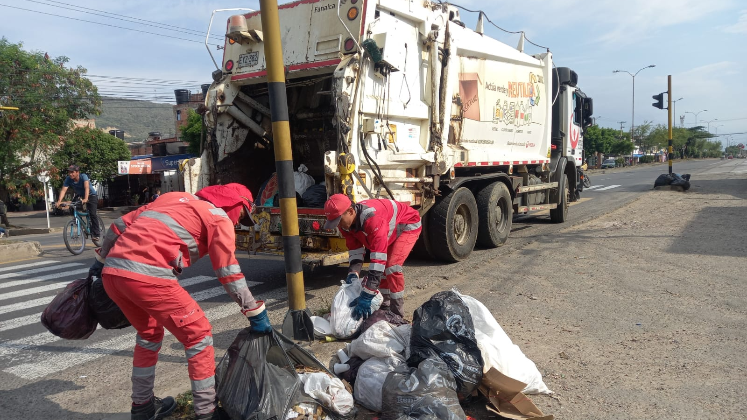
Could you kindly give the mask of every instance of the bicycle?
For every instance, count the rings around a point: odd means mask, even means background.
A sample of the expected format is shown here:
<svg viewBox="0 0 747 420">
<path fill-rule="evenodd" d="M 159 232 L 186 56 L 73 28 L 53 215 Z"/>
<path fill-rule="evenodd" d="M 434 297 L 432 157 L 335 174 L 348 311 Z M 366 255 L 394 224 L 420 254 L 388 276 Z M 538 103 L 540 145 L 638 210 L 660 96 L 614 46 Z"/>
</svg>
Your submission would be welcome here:
<svg viewBox="0 0 747 420">
<path fill-rule="evenodd" d="M 79 255 L 84 251 L 86 238 L 92 237 L 91 230 L 91 223 L 89 213 L 82 211 L 83 205 L 81 199 L 73 202 L 61 203 L 63 207 L 70 207 L 72 210 L 72 219 L 67 222 L 63 231 L 63 238 L 67 249 L 74 255 Z M 97 216 L 100 229 L 99 241 L 91 240 L 95 246 L 100 246 L 100 238 L 105 235 L 106 229 L 100 216 Z"/>
</svg>

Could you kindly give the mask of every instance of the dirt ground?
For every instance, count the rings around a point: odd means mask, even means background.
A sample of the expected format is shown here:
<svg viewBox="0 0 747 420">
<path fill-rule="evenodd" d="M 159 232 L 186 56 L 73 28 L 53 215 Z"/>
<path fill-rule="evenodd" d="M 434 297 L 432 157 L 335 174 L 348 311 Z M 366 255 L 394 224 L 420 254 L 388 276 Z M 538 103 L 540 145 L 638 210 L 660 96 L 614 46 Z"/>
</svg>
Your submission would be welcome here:
<svg viewBox="0 0 747 420">
<path fill-rule="evenodd" d="M 553 396 L 531 396 L 544 412 L 562 419 L 630 419 L 675 418 L 679 419 L 740 418 L 747 409 L 746 370 L 747 293 L 744 282 L 747 277 L 747 174 L 728 175 L 720 174 L 695 178 L 688 192 L 650 191 L 626 206 L 592 221 L 561 230 L 556 236 L 541 239 L 496 260 L 476 261 L 456 274 L 445 268 L 443 277 L 408 289 L 407 310 L 414 309 L 437 291 L 454 284 L 463 293 L 478 297 L 491 311 L 507 333 L 538 366 Z M 312 345 L 321 360 L 326 360 L 342 343 Z"/>
</svg>

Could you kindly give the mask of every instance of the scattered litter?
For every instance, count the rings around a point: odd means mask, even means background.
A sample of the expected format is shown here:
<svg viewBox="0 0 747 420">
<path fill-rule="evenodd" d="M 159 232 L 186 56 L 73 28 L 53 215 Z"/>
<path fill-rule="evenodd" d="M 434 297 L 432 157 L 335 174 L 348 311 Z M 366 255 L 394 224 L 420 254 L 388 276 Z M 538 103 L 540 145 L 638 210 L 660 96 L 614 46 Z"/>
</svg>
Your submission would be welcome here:
<svg viewBox="0 0 747 420">
<path fill-rule="evenodd" d="M 320 403 L 326 408 L 330 409 L 342 415 L 346 415 L 352 411 L 354 406 L 353 396 L 346 390 L 344 385 L 340 379 L 330 377 L 327 373 L 321 372 L 315 373 L 306 373 L 299 376 L 304 385 L 304 392 Z"/>
<path fill-rule="evenodd" d="M 379 321 L 353 341 L 348 346 L 348 354 L 351 356 L 356 356 L 364 360 L 374 357 L 381 358 L 391 357 L 399 354 L 406 358 L 410 355 L 405 355 L 405 350 L 409 348 L 411 330 L 411 326 L 406 324 L 398 327 L 394 327 L 386 321 Z"/>
<path fill-rule="evenodd" d="M 333 334 L 331 325 L 328 320 L 324 319 L 323 317 L 315 316 L 311 316 L 310 318 L 314 326 L 314 332 L 316 336 L 322 338 L 329 335 Z"/>
</svg>

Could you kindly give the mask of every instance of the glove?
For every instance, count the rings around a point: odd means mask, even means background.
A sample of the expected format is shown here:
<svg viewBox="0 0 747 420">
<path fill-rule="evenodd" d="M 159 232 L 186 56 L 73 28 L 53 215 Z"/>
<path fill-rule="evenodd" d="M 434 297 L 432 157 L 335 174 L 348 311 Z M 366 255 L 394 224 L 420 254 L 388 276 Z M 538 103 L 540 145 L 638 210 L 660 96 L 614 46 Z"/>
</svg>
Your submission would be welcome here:
<svg viewBox="0 0 747 420">
<path fill-rule="evenodd" d="M 105 258 L 100 255 L 101 248 L 95 249 L 95 256 L 96 260 L 89 270 L 89 276 L 93 277 L 93 276 L 101 278 L 102 274 L 102 270 L 105 264 Z"/>
<path fill-rule="evenodd" d="M 264 303 L 264 301 L 257 301 L 260 305 L 256 308 L 248 311 L 245 313 L 250 323 L 250 329 L 252 332 L 263 333 L 268 333 L 272 332 L 272 327 L 270 323 Z"/>
<path fill-rule="evenodd" d="M 353 283 L 353 281 L 357 281 L 359 280 L 359 276 L 358 274 L 354 272 L 350 272 L 347 276 L 345 281 L 348 285 Z"/>
<path fill-rule="evenodd" d="M 359 297 L 353 300 L 349 306 L 354 308 L 352 314 L 353 319 L 358 320 L 362 318 L 365 319 L 371 316 L 372 311 L 371 307 L 373 298 L 379 293 L 378 290 L 371 290 L 365 287 L 364 286 Z"/>
</svg>

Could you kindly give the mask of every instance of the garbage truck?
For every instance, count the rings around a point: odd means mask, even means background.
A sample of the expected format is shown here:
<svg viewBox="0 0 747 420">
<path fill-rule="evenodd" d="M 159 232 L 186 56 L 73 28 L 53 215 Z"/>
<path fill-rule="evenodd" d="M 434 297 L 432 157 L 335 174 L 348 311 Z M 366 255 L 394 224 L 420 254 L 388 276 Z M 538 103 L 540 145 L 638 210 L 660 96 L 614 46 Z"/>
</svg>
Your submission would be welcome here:
<svg viewBox="0 0 747 420">
<path fill-rule="evenodd" d="M 303 0 L 279 6 L 290 130 L 294 164 L 306 185 L 297 188 L 299 224 L 304 263 L 313 267 L 348 262 L 346 246 L 338 230 L 324 231 L 324 198 L 342 192 L 354 202 L 369 199 L 388 199 L 408 203 L 420 212 L 424 228 L 417 249 L 433 258 L 454 263 L 468 257 L 475 246 L 498 247 L 507 241 L 515 215 L 547 210 L 553 223 L 566 221 L 570 202 L 577 200 L 582 187 L 578 168 L 582 165 L 584 128 L 592 123 L 593 101 L 578 88 L 578 75 L 568 67 L 557 67 L 548 48 L 532 56 L 524 51 L 525 36 L 521 35 L 515 48 L 484 34 L 482 12 L 473 31 L 461 21 L 459 7 L 441 2 L 390 0 Z M 207 184 L 242 183 L 258 196 L 254 229 L 237 231 L 238 247 L 254 254 L 282 254 L 280 211 L 275 195 L 277 187 L 264 46 L 260 12 L 233 15 L 228 19 L 222 60 L 218 62 L 201 111 L 207 129 L 201 157 L 189 162 L 187 186 L 195 190 Z M 303 199 L 312 190 L 316 197 Z"/>
</svg>

